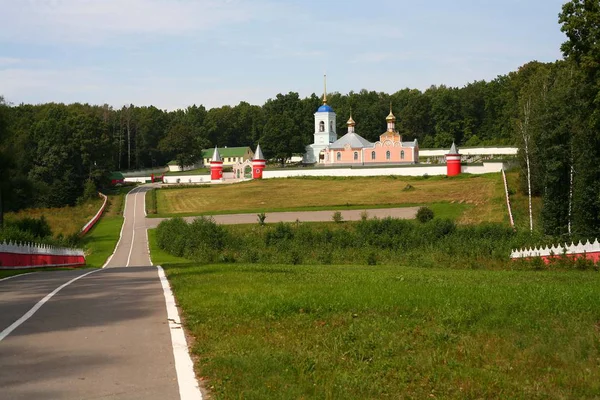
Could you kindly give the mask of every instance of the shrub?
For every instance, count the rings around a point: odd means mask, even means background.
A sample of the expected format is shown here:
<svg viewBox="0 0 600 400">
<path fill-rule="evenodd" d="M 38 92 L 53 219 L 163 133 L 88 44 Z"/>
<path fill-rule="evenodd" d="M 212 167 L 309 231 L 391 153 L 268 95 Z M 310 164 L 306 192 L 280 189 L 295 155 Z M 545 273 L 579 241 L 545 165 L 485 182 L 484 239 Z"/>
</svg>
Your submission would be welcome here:
<svg viewBox="0 0 600 400">
<path fill-rule="evenodd" d="M 52 236 L 52 232 L 50 227 L 47 221 L 43 215 L 39 218 L 31 218 L 27 217 L 19 220 L 12 223 L 17 229 L 23 232 L 27 232 L 36 238 L 41 239 Z"/>
<path fill-rule="evenodd" d="M 368 215 L 369 215 L 367 211 L 365 210 L 363 210 L 360 215 L 361 221 L 365 221 L 368 220 Z"/>
<path fill-rule="evenodd" d="M 258 222 L 259 225 L 263 226 L 265 225 L 266 215 L 264 212 L 262 213 L 257 214 Z"/>
<path fill-rule="evenodd" d="M 376 265 L 377 263 L 377 256 L 375 252 L 373 251 L 372 251 L 367 254 L 367 260 L 366 260 L 368 265 Z"/>
<path fill-rule="evenodd" d="M 416 217 L 419 222 L 424 223 L 428 222 L 434 218 L 434 211 L 427 207 L 420 207 L 417 212 Z"/>
<path fill-rule="evenodd" d="M 158 247 L 166 251 L 171 254 L 179 257 L 183 257 L 187 255 L 187 251 L 189 247 L 188 239 L 190 236 L 190 232 L 189 225 L 180 217 L 162 221 L 157 227 L 156 232 L 157 243 Z"/>
<path fill-rule="evenodd" d="M 265 237 L 265 242 L 267 246 L 274 245 L 282 242 L 291 241 L 294 237 L 294 233 L 291 228 L 289 224 L 281 222 L 276 224 L 274 228 L 268 231 Z"/>
<path fill-rule="evenodd" d="M 332 218 L 334 222 L 339 223 L 343 222 L 343 217 L 340 211 L 335 211 L 333 214 Z"/>
<path fill-rule="evenodd" d="M 91 200 L 97 198 L 98 196 L 97 189 L 96 185 L 94 181 L 90 179 L 89 179 L 85 181 L 83 194 L 82 197 L 83 201 Z"/>
<path fill-rule="evenodd" d="M 189 226 L 189 235 L 187 253 L 195 260 L 202 262 L 213 262 L 219 260 L 224 261 L 226 258 L 220 257 L 228 241 L 228 235 L 224 228 L 216 223 L 211 217 L 198 217 Z M 228 261 L 234 258 L 230 255 L 227 259 Z"/>
</svg>

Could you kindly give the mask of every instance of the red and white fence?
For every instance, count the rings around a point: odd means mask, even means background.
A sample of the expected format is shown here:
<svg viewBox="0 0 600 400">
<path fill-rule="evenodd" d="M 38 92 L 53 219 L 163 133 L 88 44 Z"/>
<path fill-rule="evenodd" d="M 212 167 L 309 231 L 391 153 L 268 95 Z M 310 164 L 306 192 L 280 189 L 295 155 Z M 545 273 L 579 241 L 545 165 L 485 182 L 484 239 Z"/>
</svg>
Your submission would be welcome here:
<svg viewBox="0 0 600 400">
<path fill-rule="evenodd" d="M 19 244 L 8 242 L 0 243 L 0 269 L 44 268 L 45 267 L 60 267 L 64 266 L 73 267 L 81 266 L 85 265 L 85 256 L 83 250 L 78 249 L 62 248 L 44 245 L 30 244 Z"/>
<path fill-rule="evenodd" d="M 595 262 L 600 261 L 600 244 L 597 238 L 594 243 L 590 243 L 589 240 L 584 244 L 580 242 L 577 244 L 572 243 L 571 245 L 565 244 L 563 245 L 540 248 L 534 248 L 518 250 L 514 250 L 511 254 L 511 259 L 528 259 L 537 257 L 541 257 L 545 262 L 549 262 L 553 258 L 561 257 L 563 254 L 570 258 L 574 259 L 584 257 Z"/>
<path fill-rule="evenodd" d="M 97 223 L 105 209 L 107 204 L 107 196 L 101 193 L 98 193 L 103 199 L 104 200 L 102 205 L 99 210 L 93 218 L 85 224 L 83 228 L 79 231 L 81 236 L 85 235 L 88 231 L 92 229 L 95 224 Z"/>
</svg>

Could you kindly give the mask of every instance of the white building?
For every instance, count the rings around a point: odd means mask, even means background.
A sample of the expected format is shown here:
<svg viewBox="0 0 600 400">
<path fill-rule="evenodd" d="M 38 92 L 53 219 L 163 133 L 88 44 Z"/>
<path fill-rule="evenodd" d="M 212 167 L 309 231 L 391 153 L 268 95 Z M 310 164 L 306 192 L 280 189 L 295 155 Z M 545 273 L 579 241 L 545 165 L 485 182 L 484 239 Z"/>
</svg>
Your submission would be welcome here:
<svg viewBox="0 0 600 400">
<path fill-rule="evenodd" d="M 314 136 L 314 143 L 310 145 L 306 146 L 306 151 L 303 162 L 309 164 L 318 162 L 321 152 L 326 149 L 329 145 L 337 141 L 338 137 L 336 131 L 336 114 L 332 108 L 327 104 L 326 87 L 325 88 L 323 98 L 323 103 L 314 115 L 315 123 L 314 127 L 315 131 Z"/>
</svg>

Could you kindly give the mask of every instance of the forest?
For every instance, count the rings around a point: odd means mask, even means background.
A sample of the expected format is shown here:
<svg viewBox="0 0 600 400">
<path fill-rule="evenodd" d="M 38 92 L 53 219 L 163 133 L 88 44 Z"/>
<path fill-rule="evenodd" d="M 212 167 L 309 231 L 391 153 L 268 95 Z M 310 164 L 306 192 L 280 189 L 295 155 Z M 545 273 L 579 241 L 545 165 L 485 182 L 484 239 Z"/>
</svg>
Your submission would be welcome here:
<svg viewBox="0 0 600 400">
<path fill-rule="evenodd" d="M 565 59 L 550 63 L 530 62 L 513 71 L 489 81 L 476 81 L 462 87 L 432 86 L 426 90 L 402 89 L 390 94 L 363 89 L 357 92 L 328 94 L 328 103 L 337 113 L 337 131 L 340 136 L 346 132 L 345 122 L 351 111 L 359 134 L 374 142 L 385 129 L 385 119 L 391 102 L 397 120 L 397 128 L 406 140 L 418 139 L 421 148 L 447 148 L 454 141 L 460 146 L 499 145 L 517 145 L 521 149 L 522 191 L 543 198 L 543 232 L 553 235 L 590 235 L 600 233 L 600 99 L 598 95 L 600 87 L 600 6 L 598 0 L 574 0 L 563 5 L 559 21 L 567 39 L 561 48 Z M 82 194 L 87 181 L 99 186 L 105 184 L 109 172 L 159 167 L 172 160 L 184 165 L 193 162 L 199 157 L 201 149 L 216 146 L 255 146 L 259 141 L 267 158 L 279 162 L 296 153 L 303 153 L 306 145 L 312 143 L 313 114 L 321 103 L 321 93 L 302 98 L 296 92 L 275 95 L 261 106 L 244 102 L 208 109 L 201 105 L 192 105 L 184 109 L 168 111 L 151 106 L 128 105 L 117 109 L 109 105 L 71 104 L 11 104 L 0 98 L 0 210 L 14 210 L 39 206 L 48 207 L 74 204 Z"/>
</svg>

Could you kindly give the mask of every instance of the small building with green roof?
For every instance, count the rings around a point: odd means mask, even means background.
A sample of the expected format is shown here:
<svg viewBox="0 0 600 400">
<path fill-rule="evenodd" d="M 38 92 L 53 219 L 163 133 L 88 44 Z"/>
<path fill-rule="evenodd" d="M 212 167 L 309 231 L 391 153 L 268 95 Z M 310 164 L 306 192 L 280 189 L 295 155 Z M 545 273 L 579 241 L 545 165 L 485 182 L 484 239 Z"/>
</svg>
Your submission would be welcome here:
<svg viewBox="0 0 600 400">
<path fill-rule="evenodd" d="M 239 162 L 243 162 L 247 160 L 251 160 L 254 156 L 253 150 L 249 147 L 223 147 L 217 149 L 221 157 L 224 166 L 232 166 Z M 202 160 L 205 165 L 210 165 L 210 160 L 213 158 L 214 148 L 202 150 Z"/>
</svg>

